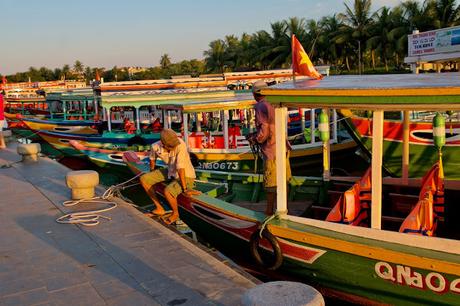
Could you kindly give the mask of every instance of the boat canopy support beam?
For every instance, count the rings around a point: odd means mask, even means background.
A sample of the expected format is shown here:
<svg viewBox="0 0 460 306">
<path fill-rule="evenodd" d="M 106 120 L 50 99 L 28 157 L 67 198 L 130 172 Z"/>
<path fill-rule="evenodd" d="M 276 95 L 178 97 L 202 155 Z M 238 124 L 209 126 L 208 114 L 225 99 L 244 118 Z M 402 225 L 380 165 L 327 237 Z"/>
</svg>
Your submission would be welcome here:
<svg viewBox="0 0 460 306">
<path fill-rule="evenodd" d="M 276 156 L 276 172 L 277 190 L 276 209 L 276 213 L 281 216 L 286 216 L 288 212 L 287 205 L 287 186 L 286 182 L 287 178 L 286 173 L 287 164 L 286 159 L 286 145 L 287 107 L 280 107 L 275 109 L 275 126 Z"/>
<path fill-rule="evenodd" d="M 110 108 L 106 108 L 107 115 L 108 127 L 108 131 L 110 132 L 112 131 L 112 127 L 111 112 L 111 108 L 109 107 Z"/>
<path fill-rule="evenodd" d="M 189 140 L 188 122 L 188 114 L 186 113 L 182 113 L 183 117 L 183 126 L 184 138 L 184 142 L 185 142 L 188 149 L 190 149 L 189 143 L 188 138 Z"/>
<path fill-rule="evenodd" d="M 406 185 L 408 184 L 408 180 L 409 164 L 410 160 L 409 159 L 410 148 L 409 144 L 410 128 L 410 112 L 406 110 L 404 111 L 403 112 L 403 147 L 402 168 L 402 176 L 403 184 Z"/>
<path fill-rule="evenodd" d="M 371 210 L 371 228 L 377 229 L 381 229 L 382 201 L 382 168 L 383 146 L 383 128 L 384 110 L 377 110 L 373 112 L 372 141 L 372 167 L 371 171 L 372 189 L 371 201 L 372 205 Z"/>
</svg>

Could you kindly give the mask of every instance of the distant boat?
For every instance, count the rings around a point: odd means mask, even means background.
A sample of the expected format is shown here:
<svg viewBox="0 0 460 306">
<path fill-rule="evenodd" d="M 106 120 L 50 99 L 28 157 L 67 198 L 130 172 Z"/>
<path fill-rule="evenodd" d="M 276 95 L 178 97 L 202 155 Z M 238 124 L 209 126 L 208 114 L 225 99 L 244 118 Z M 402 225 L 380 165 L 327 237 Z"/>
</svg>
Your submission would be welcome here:
<svg viewBox="0 0 460 306">
<path fill-rule="evenodd" d="M 435 112 L 421 114 L 419 111 L 411 113 L 409 137 L 410 165 L 409 177 L 419 177 L 426 173 L 430 167 L 437 160 L 436 150 L 433 145 L 433 130 L 431 120 Z M 401 168 L 403 149 L 403 115 L 399 112 L 391 112 L 391 119 L 385 119 L 384 126 L 384 148 L 383 161 L 385 169 L 392 175 L 400 177 L 403 173 Z M 443 150 L 443 158 L 445 165 L 445 174 L 447 178 L 460 178 L 460 123 L 455 115 L 450 116 L 444 115 L 447 120 L 446 144 Z M 372 118 L 368 118 L 359 113 L 342 110 L 342 114 L 347 118 L 350 134 L 354 136 L 355 140 L 370 154 L 372 147 Z M 453 117 L 452 123 L 448 118 Z"/>
</svg>

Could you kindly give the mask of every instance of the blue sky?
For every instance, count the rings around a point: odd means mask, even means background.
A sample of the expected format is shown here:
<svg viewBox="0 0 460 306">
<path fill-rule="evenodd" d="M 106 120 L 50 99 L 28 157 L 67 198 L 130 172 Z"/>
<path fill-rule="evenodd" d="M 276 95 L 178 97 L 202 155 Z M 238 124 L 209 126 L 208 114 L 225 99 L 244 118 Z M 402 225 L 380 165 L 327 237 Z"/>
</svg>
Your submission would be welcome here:
<svg viewBox="0 0 460 306">
<path fill-rule="evenodd" d="M 293 16 L 314 19 L 344 11 L 343 0 L 233 0 L 229 1 L 209 0 L 133 0 L 129 1 L 109 0 L 44 0 L 36 1 L 14 0 L 0 0 L 0 17 L 2 24 L 0 51 L 0 74 L 9 74 L 27 70 L 32 66 L 38 68 L 43 66 L 54 69 L 68 63 L 71 67 L 76 59 L 91 67 L 136 66 L 153 66 L 158 65 L 161 54 L 168 53 L 174 62 L 186 59 L 201 58 L 210 41 L 221 38 L 229 34 L 253 33 L 262 29 L 268 29 L 271 22 L 282 20 Z M 399 4 L 400 0 L 373 0 L 374 9 Z M 353 0 L 346 0 L 348 4 Z"/>
</svg>

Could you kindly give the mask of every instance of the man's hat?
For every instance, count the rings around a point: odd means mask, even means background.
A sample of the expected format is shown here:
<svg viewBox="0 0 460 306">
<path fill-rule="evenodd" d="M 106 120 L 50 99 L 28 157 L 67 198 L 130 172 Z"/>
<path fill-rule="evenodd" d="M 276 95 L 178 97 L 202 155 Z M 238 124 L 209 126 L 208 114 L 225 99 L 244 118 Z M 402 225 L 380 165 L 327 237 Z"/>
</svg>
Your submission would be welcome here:
<svg viewBox="0 0 460 306">
<path fill-rule="evenodd" d="M 252 87 L 252 92 L 255 94 L 260 94 L 260 92 L 263 88 L 267 88 L 268 86 L 269 85 L 265 82 L 260 80 L 254 83 Z"/>
<path fill-rule="evenodd" d="M 176 146 L 180 144 L 179 139 L 177 135 L 173 130 L 169 129 L 163 129 L 160 134 L 160 139 L 163 144 L 163 145 L 167 146 L 171 148 L 175 148 Z"/>
</svg>

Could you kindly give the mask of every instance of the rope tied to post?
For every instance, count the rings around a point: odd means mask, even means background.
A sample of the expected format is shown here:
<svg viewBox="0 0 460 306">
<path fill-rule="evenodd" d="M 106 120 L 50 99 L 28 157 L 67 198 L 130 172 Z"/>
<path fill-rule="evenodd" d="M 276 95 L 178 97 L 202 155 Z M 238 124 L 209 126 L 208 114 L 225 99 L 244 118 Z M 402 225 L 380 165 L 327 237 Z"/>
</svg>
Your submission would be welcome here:
<svg viewBox="0 0 460 306">
<path fill-rule="evenodd" d="M 92 203 L 107 204 L 110 206 L 105 208 L 96 210 L 77 212 L 66 214 L 56 219 L 56 222 L 64 224 L 78 224 L 86 226 L 97 226 L 100 222 L 100 218 L 107 220 L 111 220 L 111 218 L 100 214 L 103 212 L 106 212 L 112 210 L 117 207 L 117 203 L 109 199 L 116 197 L 125 199 L 121 193 L 121 190 L 137 185 L 139 183 L 133 184 L 127 185 L 127 184 L 141 176 L 144 173 L 140 173 L 128 180 L 119 184 L 111 186 L 104 192 L 102 196 L 93 197 L 88 199 L 72 200 L 64 201 L 62 206 L 69 207 L 74 206 L 83 203 Z"/>
</svg>

